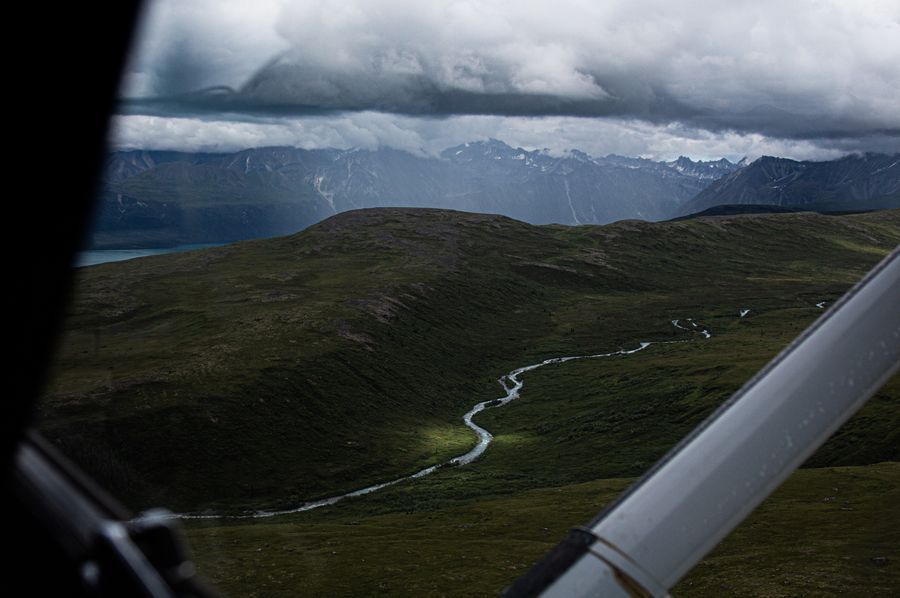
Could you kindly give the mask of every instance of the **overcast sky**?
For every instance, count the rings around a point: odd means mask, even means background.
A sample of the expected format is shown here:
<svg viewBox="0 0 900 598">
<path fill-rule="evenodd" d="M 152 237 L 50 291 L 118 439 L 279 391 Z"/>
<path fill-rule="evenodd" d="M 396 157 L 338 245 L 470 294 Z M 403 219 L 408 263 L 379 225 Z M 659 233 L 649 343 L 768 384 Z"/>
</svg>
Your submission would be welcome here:
<svg viewBox="0 0 900 598">
<path fill-rule="evenodd" d="M 828 159 L 853 151 L 900 152 L 900 0 L 712 2 L 708 1 L 472 0 L 308 0 L 294 3 L 277 0 L 162 0 L 150 4 L 123 88 L 123 114 L 116 119 L 113 143 L 119 147 L 223 151 L 265 145 L 374 148 L 382 145 L 430 154 L 460 142 L 494 137 L 525 148 L 580 149 L 596 155 L 614 153 L 669 159 L 683 154 L 698 158 L 780 155 L 802 159 Z"/>
</svg>

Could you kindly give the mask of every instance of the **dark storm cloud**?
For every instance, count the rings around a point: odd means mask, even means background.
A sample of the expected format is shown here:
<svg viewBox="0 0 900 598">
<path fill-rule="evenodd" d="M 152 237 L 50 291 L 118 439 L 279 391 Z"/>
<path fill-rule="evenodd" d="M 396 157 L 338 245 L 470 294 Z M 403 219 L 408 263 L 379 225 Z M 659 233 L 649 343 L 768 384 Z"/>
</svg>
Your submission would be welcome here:
<svg viewBox="0 0 900 598">
<path fill-rule="evenodd" d="M 232 113 L 258 117 L 275 116 L 303 116 L 352 111 L 377 111 L 413 116 L 438 117 L 461 115 L 611 117 L 636 117 L 651 122 L 668 122 L 678 120 L 704 119 L 704 114 L 661 91 L 653 91 L 640 95 L 632 95 L 610 84 L 613 94 L 600 98 L 582 98 L 553 93 L 485 92 L 440 87 L 432 79 L 418 75 L 386 75 L 327 73 L 293 65 L 274 65 L 261 70 L 245 85 L 236 90 L 219 86 L 171 96 L 124 100 L 123 113 L 167 115 Z M 713 118 L 705 118 L 710 125 L 718 125 Z M 173 81 L 188 78 L 170 76 Z"/>
<path fill-rule="evenodd" d="M 160 26 L 148 25 L 151 47 L 166 49 L 138 60 L 145 85 L 122 105 L 124 113 L 181 116 L 233 115 L 237 118 L 271 118 L 365 111 L 432 117 L 464 115 L 601 117 L 638 120 L 662 126 L 669 123 L 716 132 L 732 131 L 785 139 L 816 139 L 827 145 L 861 148 L 870 140 L 880 145 L 900 145 L 900 4 L 890 1 L 761 1 L 740 4 L 694 0 L 679 3 L 651 1 L 591 2 L 560 0 L 554 2 L 449 0 L 369 2 L 315 0 L 290 4 L 226 2 L 227 25 L 241 26 L 243 9 L 254 15 L 248 34 L 225 36 L 209 17 L 223 11 L 214 3 L 193 3 L 211 10 L 186 10 L 183 4 L 167 3 L 171 22 L 180 17 L 175 40 Z M 224 40 L 257 48 L 253 51 L 228 52 Z M 215 82 L 229 86 L 183 93 Z M 209 59 L 208 69 L 198 73 L 199 57 Z M 206 23 L 191 31 L 192 19 Z M 264 60 L 260 47 L 270 51 Z"/>
</svg>

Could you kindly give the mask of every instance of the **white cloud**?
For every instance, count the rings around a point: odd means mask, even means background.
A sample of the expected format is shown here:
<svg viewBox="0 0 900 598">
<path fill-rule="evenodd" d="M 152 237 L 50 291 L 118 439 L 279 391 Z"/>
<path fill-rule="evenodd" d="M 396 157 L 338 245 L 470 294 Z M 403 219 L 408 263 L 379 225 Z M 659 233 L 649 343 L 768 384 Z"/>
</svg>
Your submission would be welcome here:
<svg viewBox="0 0 900 598">
<path fill-rule="evenodd" d="M 563 117 L 521 118 L 489 116 L 463 116 L 435 119 L 404 117 L 380 113 L 358 112 L 331 118 L 321 117 L 263 122 L 243 122 L 131 115 L 118 117 L 115 122 L 112 145 L 121 149 L 169 149 L 191 151 L 229 152 L 251 147 L 283 145 L 307 148 L 365 148 L 391 147 L 420 155 L 436 155 L 443 149 L 466 142 L 494 138 L 531 150 L 546 148 L 555 153 L 577 148 L 598 157 L 612 153 L 667 161 L 683 154 L 696 159 L 756 157 L 766 154 L 801 159 L 832 159 L 860 148 L 831 146 L 806 140 L 774 139 L 757 134 L 717 133 L 675 125 L 655 125 L 633 120 L 590 119 Z"/>
<path fill-rule="evenodd" d="M 412 151 L 430 151 L 462 130 L 477 136 L 488 130 L 505 139 L 527 139 L 540 147 L 580 141 L 579 147 L 613 147 L 628 154 L 774 152 L 780 148 L 805 157 L 865 149 L 900 150 L 900 3 L 893 0 L 811 0 L 732 3 L 709 0 L 668 1 L 508 0 L 307 0 L 300 2 L 273 0 L 160 0 L 152 6 L 126 87 L 127 95 L 174 94 L 221 83 L 239 90 L 231 96 L 204 99 L 204 105 L 177 98 L 163 107 L 132 107 L 138 113 L 186 116 L 200 114 L 221 124 L 187 120 L 206 145 L 219 130 L 222 147 L 259 136 L 249 131 L 267 130 L 276 139 L 338 138 L 361 147 L 395 142 Z M 344 111 L 327 123 L 315 117 L 272 124 L 287 114 L 307 114 L 310 108 Z M 378 112 L 427 115 L 455 115 L 451 119 L 413 122 L 407 116 L 373 116 Z M 546 117 L 502 120 L 490 115 Z M 565 115 L 605 117 L 574 121 Z M 225 126 L 227 118 L 248 121 Z"/>
</svg>

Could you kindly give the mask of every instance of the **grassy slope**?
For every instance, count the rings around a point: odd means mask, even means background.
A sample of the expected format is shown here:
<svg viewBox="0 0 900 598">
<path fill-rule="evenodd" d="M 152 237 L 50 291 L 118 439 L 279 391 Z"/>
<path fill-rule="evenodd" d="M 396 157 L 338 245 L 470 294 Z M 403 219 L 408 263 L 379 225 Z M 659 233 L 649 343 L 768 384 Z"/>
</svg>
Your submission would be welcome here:
<svg viewBox="0 0 900 598">
<path fill-rule="evenodd" d="M 480 254 L 497 226 L 509 234 L 533 228 L 504 218 L 471 216 L 455 227 L 457 216 L 441 213 L 447 225 L 399 212 L 347 215 L 301 235 L 264 242 L 250 242 L 171 258 L 107 265 L 86 270 L 59 363 L 59 374 L 45 401 L 45 431 L 88 467 L 135 501 L 164 501 L 181 509 L 202 506 L 275 506 L 346 490 L 465 452 L 472 439 L 458 423 L 459 414 L 481 393 L 490 392 L 498 358 L 507 368 L 533 332 L 503 305 L 539 288 L 533 282 L 516 289 L 509 277 L 496 279 L 488 269 L 461 271 L 463 260 L 488 264 L 492 256 Z M 546 330 L 550 319 L 531 302 L 522 313 Z M 555 241 L 537 229 L 536 249 Z"/>
<path fill-rule="evenodd" d="M 188 533 L 202 571 L 230 594 L 245 596 L 341 596 L 394 594 L 414 596 L 495 596 L 551 548 L 576 524 L 585 522 L 624 489 L 629 480 L 617 479 L 524 491 L 511 496 L 494 497 L 429 512 L 397 512 L 363 517 L 356 513 L 319 522 L 310 516 L 291 522 L 222 526 L 192 526 Z M 900 464 L 892 463 L 859 467 L 800 470 L 700 564 L 672 591 L 675 596 L 830 596 L 847 595 L 892 596 L 900 585 L 900 516 L 895 509 L 900 499 Z M 886 566 L 877 566 L 872 558 L 888 557 Z"/>
<path fill-rule="evenodd" d="M 390 537 L 354 590 L 374 591 L 379 584 L 458 593 L 468 579 L 479 579 L 478 592 L 495 592 L 562 535 L 562 530 L 588 518 L 611 494 L 584 504 L 584 513 L 567 507 L 582 482 L 638 474 L 819 314 L 813 303 L 836 298 L 900 239 L 900 212 L 834 218 L 809 215 L 753 216 L 651 224 L 628 221 L 604 227 L 533 227 L 502 218 L 439 211 L 381 210 L 345 214 L 296 236 L 84 270 L 57 376 L 45 406 L 45 432 L 135 503 L 163 501 L 178 508 L 273 506 L 331 494 L 395 476 L 464 451 L 472 439 L 457 419 L 474 402 L 500 395 L 495 377 L 511 368 L 561 354 L 581 354 L 635 346 L 638 340 L 692 338 L 692 343 L 654 347 L 629 357 L 558 365 L 527 374 L 522 401 L 478 417 L 498 437 L 480 462 L 292 519 L 297 523 L 201 527 L 194 531 L 207 571 L 237 594 L 260 586 L 263 569 L 233 567 L 243 549 L 271 533 L 270 546 L 286 552 L 270 582 L 297 589 L 290 577 L 320 580 L 299 585 L 311 593 L 352 591 L 340 577 L 311 574 L 283 538 L 306 538 L 321 550 L 338 545 L 348 551 L 379 530 Z M 898 383 L 896 379 L 812 459 L 814 465 L 854 465 L 898 459 Z M 421 572 L 442 569 L 423 555 L 416 538 L 473 521 L 455 514 L 459 508 L 495 522 L 518 513 L 534 517 L 532 532 L 503 550 L 522 555 L 497 571 L 490 553 L 499 541 L 487 533 L 453 534 L 446 549 L 466 566 L 440 584 Z M 715 334 L 710 341 L 674 330 L 668 320 L 694 316 Z M 208 553 L 206 539 L 220 536 L 233 543 L 224 554 Z M 539 497 L 556 496 L 562 506 L 555 515 L 541 514 Z M 392 565 L 399 558 L 390 546 L 411 551 L 409 567 Z M 744 553 L 760 552 L 760 534 L 749 534 Z M 886 487 L 897 489 L 896 471 L 887 468 Z M 712 575 L 696 585 L 726 583 L 711 568 Z M 748 318 L 736 318 L 740 307 L 753 309 Z M 798 526 L 814 521 L 799 510 Z M 860 551 L 878 548 L 869 540 Z"/>
</svg>

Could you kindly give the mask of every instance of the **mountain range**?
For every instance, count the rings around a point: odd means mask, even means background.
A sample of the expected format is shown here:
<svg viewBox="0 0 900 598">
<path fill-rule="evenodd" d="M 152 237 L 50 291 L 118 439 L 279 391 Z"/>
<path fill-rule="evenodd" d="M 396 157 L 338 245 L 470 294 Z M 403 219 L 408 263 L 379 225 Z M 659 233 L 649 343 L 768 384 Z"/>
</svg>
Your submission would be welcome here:
<svg viewBox="0 0 900 598">
<path fill-rule="evenodd" d="M 231 153 L 193 153 L 134 150 L 108 154 L 92 246 L 97 247 L 165 246 L 186 243 L 223 242 L 293 233 L 339 212 L 365 207 L 428 207 L 501 214 L 535 224 L 601 224 L 627 219 L 657 221 L 727 203 L 760 203 L 816 209 L 852 210 L 899 206 L 900 172 L 896 155 L 851 156 L 838 161 L 816 163 L 764 157 L 753 162 L 695 161 L 683 156 L 668 162 L 612 155 L 598 158 L 574 149 L 557 156 L 546 150 L 524 150 L 494 139 L 447 148 L 438 156 L 421 156 L 389 148 L 374 150 L 303 149 L 290 147 L 262 147 Z"/>
</svg>

